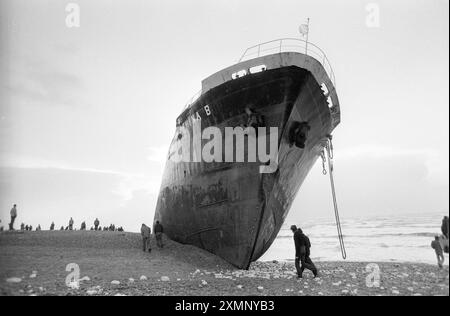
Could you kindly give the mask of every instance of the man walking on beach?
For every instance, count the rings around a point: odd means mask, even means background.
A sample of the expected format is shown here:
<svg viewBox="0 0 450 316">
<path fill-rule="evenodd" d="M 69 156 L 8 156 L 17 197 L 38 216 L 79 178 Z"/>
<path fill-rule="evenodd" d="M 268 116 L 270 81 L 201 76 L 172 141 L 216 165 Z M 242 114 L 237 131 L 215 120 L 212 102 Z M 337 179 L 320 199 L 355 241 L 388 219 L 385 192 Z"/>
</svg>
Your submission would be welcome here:
<svg viewBox="0 0 450 316">
<path fill-rule="evenodd" d="M 311 246 L 308 236 L 304 235 L 302 230 L 293 225 L 292 224 L 291 229 L 294 234 L 294 240 L 296 252 L 295 264 L 298 276 L 298 278 L 302 278 L 304 270 L 307 269 L 313 271 L 314 277 L 318 277 L 318 271 L 314 264 L 310 258 L 310 250 Z M 301 267 L 299 266 L 301 261 Z"/>
<path fill-rule="evenodd" d="M 432 240 L 431 246 L 435 251 L 437 257 L 438 263 L 439 268 L 443 269 L 443 266 L 445 259 L 443 251 L 439 238 L 439 236 L 435 236 L 435 240 L 433 242 Z"/>
<path fill-rule="evenodd" d="M 141 229 L 141 233 L 143 240 L 143 250 L 145 253 L 148 249 L 148 252 L 151 252 L 150 240 L 151 234 L 151 228 L 144 224 L 142 224 Z"/>
<path fill-rule="evenodd" d="M 10 225 L 9 223 L 9 228 L 11 231 L 14 230 L 14 223 L 17 216 L 17 207 L 15 203 L 13 206 L 13 207 L 10 212 L 11 220 Z"/>
<path fill-rule="evenodd" d="M 159 248 L 163 248 L 163 243 L 162 239 L 163 231 L 163 227 L 158 220 L 156 223 L 154 227 L 154 231 L 156 239 L 157 245 Z"/>
</svg>

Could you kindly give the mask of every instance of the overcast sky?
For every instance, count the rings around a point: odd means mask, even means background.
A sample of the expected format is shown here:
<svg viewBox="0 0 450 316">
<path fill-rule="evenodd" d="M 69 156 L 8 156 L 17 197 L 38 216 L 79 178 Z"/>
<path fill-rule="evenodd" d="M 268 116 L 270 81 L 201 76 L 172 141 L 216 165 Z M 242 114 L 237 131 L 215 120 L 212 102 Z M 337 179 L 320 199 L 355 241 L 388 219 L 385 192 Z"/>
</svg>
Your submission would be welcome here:
<svg viewBox="0 0 450 316">
<path fill-rule="evenodd" d="M 83 219 L 91 226 L 95 217 L 99 217 L 103 225 L 123 225 L 128 230 L 137 230 L 142 222 L 152 223 L 167 149 L 175 130 L 175 120 L 188 99 L 199 90 L 201 80 L 215 72 L 234 63 L 248 46 L 282 37 L 298 37 L 298 26 L 311 17 L 310 39 L 325 51 L 334 67 L 342 113 L 342 123 L 335 131 L 335 177 L 342 218 L 358 216 L 436 212 L 448 213 L 449 205 L 449 89 L 449 6 L 447 0 L 400 0 L 372 1 L 350 0 L 205 1 L 143 0 L 111 1 L 0 0 L 0 218 L 4 226 L 9 220 L 9 211 L 13 203 L 18 203 L 18 223 L 41 224 L 45 230 L 53 219 L 57 226 L 66 225 L 70 216 L 74 217 L 77 228 Z M 328 178 L 322 176 L 320 161 L 310 174 L 297 197 L 288 220 L 297 223 L 303 219 L 332 218 L 333 213 Z M 80 28 L 66 27 L 66 5 L 71 2 L 80 5 Z M 368 27 L 366 5 L 376 3 L 380 10 L 380 27 Z"/>
</svg>

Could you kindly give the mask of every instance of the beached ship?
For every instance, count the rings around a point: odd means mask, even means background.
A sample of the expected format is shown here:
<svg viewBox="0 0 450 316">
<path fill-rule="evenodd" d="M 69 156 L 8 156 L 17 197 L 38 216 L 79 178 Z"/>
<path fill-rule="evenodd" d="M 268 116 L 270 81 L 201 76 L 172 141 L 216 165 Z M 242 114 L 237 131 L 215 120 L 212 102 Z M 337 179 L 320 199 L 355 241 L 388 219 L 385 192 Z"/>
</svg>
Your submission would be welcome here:
<svg viewBox="0 0 450 316">
<path fill-rule="evenodd" d="M 257 45 L 246 50 L 239 62 L 208 77 L 202 83 L 202 90 L 185 108 L 176 121 L 176 132 L 168 155 L 154 220 L 162 221 L 167 236 L 176 241 L 197 246 L 217 255 L 239 268 L 246 268 L 265 253 L 275 239 L 306 176 L 329 143 L 331 133 L 340 122 L 340 110 L 333 71 L 327 57 L 319 47 L 298 39 L 282 39 Z M 200 121 L 202 131 L 209 127 L 215 127 L 222 131 L 227 127 L 266 127 L 266 133 L 257 132 L 256 138 L 265 137 L 269 139 L 270 127 L 278 127 L 278 164 L 272 173 L 261 173 L 261 162 L 206 162 L 202 160 L 176 161 L 172 159 L 184 137 L 180 130 L 184 128 L 194 133 L 194 124 Z M 232 145 L 236 151 L 243 146 L 247 158 L 247 147 L 235 139 Z M 198 144 L 192 143 L 194 153 L 197 147 L 208 141 L 204 139 Z M 266 165 L 273 165 L 274 161 L 270 161 Z"/>
</svg>

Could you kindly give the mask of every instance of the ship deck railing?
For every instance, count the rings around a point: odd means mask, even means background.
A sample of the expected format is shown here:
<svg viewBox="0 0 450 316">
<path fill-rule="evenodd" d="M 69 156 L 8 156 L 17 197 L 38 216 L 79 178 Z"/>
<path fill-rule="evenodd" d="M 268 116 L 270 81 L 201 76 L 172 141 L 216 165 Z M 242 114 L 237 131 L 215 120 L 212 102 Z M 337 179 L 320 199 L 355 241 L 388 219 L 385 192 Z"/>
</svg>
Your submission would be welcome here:
<svg viewBox="0 0 450 316">
<path fill-rule="evenodd" d="M 257 58 L 278 53 L 297 52 L 311 57 L 318 61 L 324 68 L 335 89 L 336 87 L 336 83 L 333 69 L 325 52 L 319 47 L 311 42 L 296 38 L 282 38 L 258 44 L 247 48 L 238 61 L 238 63 Z M 192 96 L 185 105 L 184 110 L 190 107 L 202 94 L 202 89 Z"/>
<path fill-rule="evenodd" d="M 304 54 L 313 58 L 322 64 L 334 87 L 336 87 L 335 77 L 333 69 L 325 52 L 319 47 L 311 42 L 296 38 L 282 38 L 263 43 L 247 48 L 241 57 L 237 62 L 241 62 L 256 58 L 278 53 L 289 52 L 296 52 Z"/>
</svg>

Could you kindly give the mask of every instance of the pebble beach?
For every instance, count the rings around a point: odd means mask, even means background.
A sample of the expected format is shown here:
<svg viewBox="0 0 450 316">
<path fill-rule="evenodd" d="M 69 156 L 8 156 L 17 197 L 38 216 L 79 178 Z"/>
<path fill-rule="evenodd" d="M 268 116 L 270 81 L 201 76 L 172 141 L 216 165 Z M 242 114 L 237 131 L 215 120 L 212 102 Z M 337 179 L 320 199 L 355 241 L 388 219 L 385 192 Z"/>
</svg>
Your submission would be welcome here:
<svg viewBox="0 0 450 316">
<path fill-rule="evenodd" d="M 447 265 L 444 269 L 428 264 L 391 262 L 315 262 L 320 271 L 320 277 L 315 279 L 306 271 L 303 279 L 297 279 L 293 262 L 280 262 L 274 261 L 253 263 L 249 270 L 239 270 L 217 257 L 203 250 L 164 239 L 165 245 L 164 249 L 158 249 L 152 239 L 152 253 L 144 253 L 141 248 L 140 234 L 132 233 L 79 231 L 43 231 L 39 232 L 4 232 L 0 234 L 0 295 L 37 296 L 68 296 L 72 295 L 93 296 L 167 295 L 182 296 L 377 296 L 449 296 L 449 270 Z"/>
</svg>

